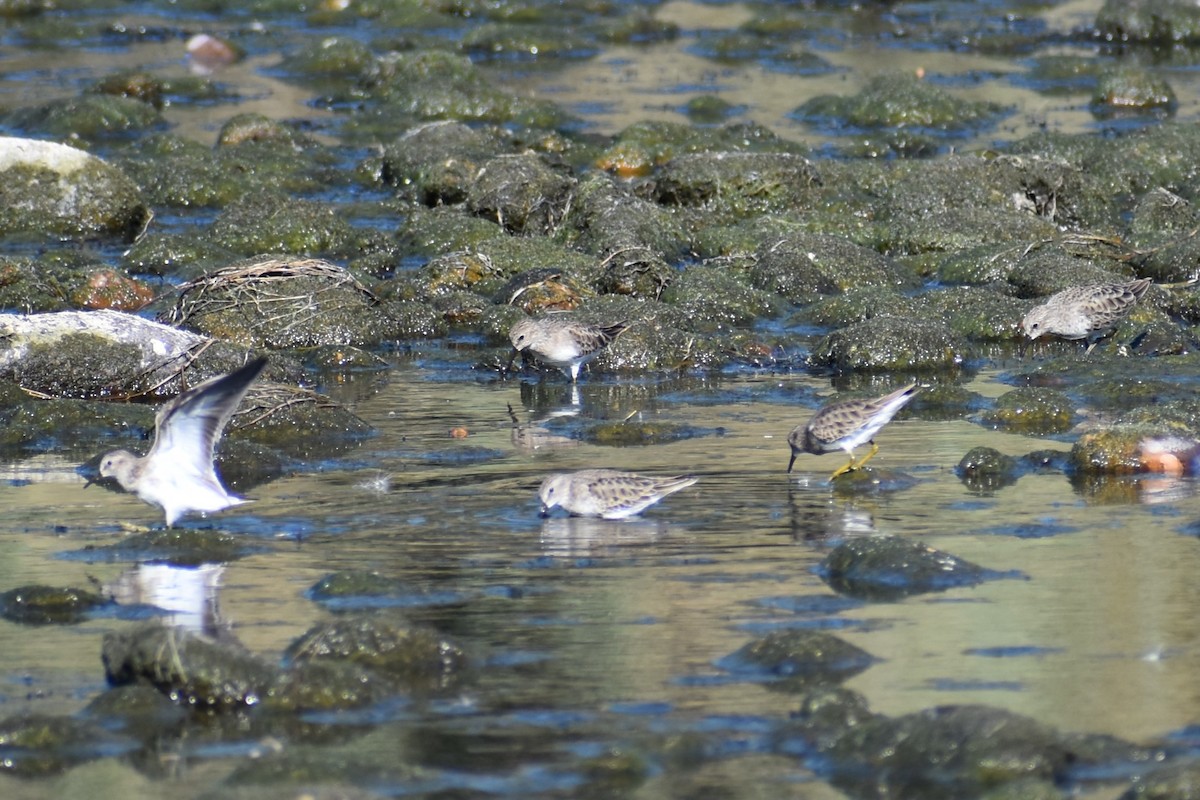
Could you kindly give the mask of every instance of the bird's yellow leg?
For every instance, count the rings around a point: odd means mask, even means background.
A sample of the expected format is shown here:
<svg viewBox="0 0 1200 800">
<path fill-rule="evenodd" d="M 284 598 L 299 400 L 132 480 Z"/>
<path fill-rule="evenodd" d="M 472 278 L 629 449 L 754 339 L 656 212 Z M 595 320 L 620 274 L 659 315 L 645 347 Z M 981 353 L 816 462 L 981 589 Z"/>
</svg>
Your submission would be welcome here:
<svg viewBox="0 0 1200 800">
<path fill-rule="evenodd" d="M 856 470 L 862 468 L 865 463 L 873 457 L 878 452 L 879 446 L 872 441 L 871 444 L 871 449 L 869 453 L 860 460 L 851 468 Z"/>
<path fill-rule="evenodd" d="M 853 471 L 855 468 L 855 463 L 852 455 L 850 461 L 845 465 L 833 473 L 830 477 L 831 481 L 846 473 Z"/>
</svg>

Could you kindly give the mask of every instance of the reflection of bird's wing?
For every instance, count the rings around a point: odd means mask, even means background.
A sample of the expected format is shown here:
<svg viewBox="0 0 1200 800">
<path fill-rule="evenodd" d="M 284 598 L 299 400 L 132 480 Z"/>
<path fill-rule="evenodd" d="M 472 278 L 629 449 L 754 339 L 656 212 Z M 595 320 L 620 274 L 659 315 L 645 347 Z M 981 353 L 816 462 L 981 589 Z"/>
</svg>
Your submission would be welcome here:
<svg viewBox="0 0 1200 800">
<path fill-rule="evenodd" d="M 213 456 L 216 443 L 250 385 L 267 363 L 266 358 L 259 358 L 234 372 L 208 380 L 187 391 L 159 411 L 156 420 L 156 440 L 147 458 L 214 481 Z"/>
</svg>

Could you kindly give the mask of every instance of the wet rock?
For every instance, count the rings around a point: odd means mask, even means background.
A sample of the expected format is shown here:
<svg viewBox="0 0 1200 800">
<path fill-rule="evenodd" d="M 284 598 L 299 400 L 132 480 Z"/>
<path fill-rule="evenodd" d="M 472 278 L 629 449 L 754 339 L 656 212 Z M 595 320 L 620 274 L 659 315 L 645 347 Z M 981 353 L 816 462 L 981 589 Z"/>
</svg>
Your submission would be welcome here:
<svg viewBox="0 0 1200 800">
<path fill-rule="evenodd" d="M 595 445 L 619 447 L 656 445 L 693 438 L 705 435 L 708 431 L 688 425 L 659 421 L 620 420 L 601 422 L 591 426 L 583 432 L 583 439 Z"/>
<path fill-rule="evenodd" d="M 81 712 L 84 718 L 145 741 L 153 741 L 169 732 L 177 730 L 186 717 L 186 713 L 161 692 L 145 684 L 133 684 L 110 688 L 93 698 Z"/>
<path fill-rule="evenodd" d="M 286 454 L 293 459 L 323 461 L 359 446 L 374 430 L 369 424 L 340 404 L 319 393 L 288 384 L 260 380 L 251 386 L 231 425 L 239 435 L 249 441 Z M 273 461 L 264 454 L 247 453 L 255 462 L 267 466 Z M 236 477 L 231 470 L 225 470 L 232 486 Z"/>
<path fill-rule="evenodd" d="M 519 273 L 511 277 L 492 298 L 497 303 L 516 306 L 532 316 L 551 311 L 570 311 L 580 308 L 586 296 L 591 296 L 594 292 L 560 269 L 543 267 Z"/>
<path fill-rule="evenodd" d="M 132 71 L 107 75 L 91 86 L 91 92 L 125 97 L 135 99 L 161 110 L 164 104 L 164 81 L 149 73 L 138 71 Z"/>
<path fill-rule="evenodd" d="M 910 317 L 914 315 L 916 304 L 914 300 L 890 287 L 880 286 L 871 286 L 860 289 L 848 289 L 845 294 L 823 297 L 804 310 L 804 317 L 817 325 L 832 327 L 843 327 L 878 316 Z"/>
<path fill-rule="evenodd" d="M 1093 474 L 1123 475 L 1137 473 L 1143 470 L 1142 440 L 1148 436 L 1161 435 L 1164 431 L 1141 425 L 1122 425 L 1109 428 L 1084 435 L 1073 445 L 1068 461 L 1070 468 L 1080 474 Z"/>
<path fill-rule="evenodd" d="M 565 115 L 558 109 L 545 104 L 527 100 L 499 88 L 465 57 L 437 50 L 424 50 L 410 53 L 390 53 L 374 60 L 366 72 L 358 78 L 357 85 L 346 90 L 344 99 L 334 93 L 329 100 L 361 101 L 364 95 L 383 104 L 377 119 L 360 120 L 351 130 L 361 132 L 364 121 L 383 125 L 392 136 L 397 129 L 406 129 L 416 122 L 427 120 L 450 119 L 466 122 L 506 122 L 518 117 L 536 127 L 552 128 L 563 121 Z"/>
<path fill-rule="evenodd" d="M 661 294 L 662 302 L 678 306 L 692 321 L 692 331 L 726 330 L 731 327 L 751 325 L 755 320 L 777 316 L 782 310 L 783 304 L 777 296 L 752 287 L 720 268 L 706 265 L 694 265 L 675 278 Z"/>
<path fill-rule="evenodd" d="M 286 652 L 287 660 L 298 666 L 344 661 L 367 668 L 409 683 L 428 686 L 443 685 L 461 675 L 468 665 L 466 654 L 457 644 L 433 630 L 403 626 L 375 616 L 340 619 L 314 626 L 290 645 Z"/>
<path fill-rule="evenodd" d="M 809 357 L 810 365 L 842 371 L 899 371 L 913 369 L 947 369 L 958 367 L 970 353 L 966 342 L 954 334 L 943 322 L 927 319 L 892 317 L 875 317 L 833 332 L 814 345 Z"/>
<path fill-rule="evenodd" d="M 402 252 L 419 256 L 436 257 L 446 253 L 476 250 L 491 240 L 506 237 L 504 230 L 497 223 L 467 214 L 460 208 L 440 206 L 432 208 L 419 207 L 410 209 L 397 235 L 398 245 Z M 388 277 L 383 274 L 375 277 Z"/>
<path fill-rule="evenodd" d="M 951 287 L 923 295 L 915 304 L 914 313 L 918 316 L 944 320 L 955 335 L 966 337 L 973 341 L 1019 341 L 1024 335 L 1019 325 L 1028 309 L 1028 303 L 1005 294 L 990 287 Z"/>
<path fill-rule="evenodd" d="M 523 281 L 506 292 L 512 279 L 518 274 L 559 275 L 558 280 L 573 287 L 572 291 L 579 294 L 592 294 L 591 286 L 600 279 L 601 271 L 594 258 L 571 250 L 546 237 L 506 237 L 487 240 L 476 248 L 435 258 L 422 268 L 416 280 L 419 287 L 417 297 L 427 297 L 453 290 L 468 289 L 496 302 L 511 303 L 519 301 L 518 291 L 530 284 Z"/>
<path fill-rule="evenodd" d="M 533 154 L 500 155 L 487 161 L 476 173 L 467 189 L 467 204 L 473 214 L 494 221 L 511 232 L 520 235 L 545 235 L 554 231 L 560 223 L 565 210 L 567 199 L 576 183 L 572 177 L 552 168 L 538 156 Z"/>
<path fill-rule="evenodd" d="M 810 206 L 822 183 L 818 169 L 806 157 L 788 153 L 763 153 L 718 152 L 689 154 L 675 157 L 661 168 L 653 187 L 653 197 L 658 203 L 669 206 L 702 207 L 712 214 L 738 218 L 769 212 L 791 211 Z"/>
<path fill-rule="evenodd" d="M 466 201 L 478 174 L 485 163 L 502 152 L 502 144 L 484 133 L 458 122 L 440 121 L 419 126 L 406 132 L 385 148 L 381 171 L 383 182 L 396 188 L 401 195 L 431 207 L 457 204 Z"/>
<path fill-rule="evenodd" d="M 333 206 L 315 201 L 300 200 L 272 189 L 246 195 L 232 202 L 213 223 L 208 232 L 215 244 L 245 257 L 252 257 L 264 254 L 279 254 L 284 258 L 312 255 L 352 257 L 374 247 L 375 232 L 356 229 L 341 217 Z"/>
<path fill-rule="evenodd" d="M 1186 0 L 1107 0 L 1097 14 L 1094 26 L 1096 31 L 1105 38 L 1114 40 L 1153 43 L 1167 46 L 1200 40 L 1200 9 Z"/>
<path fill-rule="evenodd" d="M 180 286 L 174 306 L 162 316 L 173 325 L 190 327 L 217 338 L 247 346 L 279 349 L 333 345 L 371 345 L 395 336 L 398 326 L 375 296 L 345 269 L 319 259 L 262 257 L 237 263 Z"/>
<path fill-rule="evenodd" d="M 253 113 L 244 113 L 233 116 L 222 125 L 217 137 L 217 148 L 237 147 L 249 143 L 269 143 L 288 148 L 294 151 L 315 144 L 312 139 L 298 132 L 286 124 L 261 114 Z"/>
<path fill-rule="evenodd" d="M 15 233 L 69 237 L 104 235 L 131 240 L 143 230 L 151 217 L 136 185 L 122 172 L 98 158 L 75 148 L 50 142 L 0 136 L 0 233 L 11 235 Z"/>
<path fill-rule="evenodd" d="M 346 36 L 330 36 L 303 43 L 294 51 L 285 56 L 278 69 L 289 74 L 310 79 L 335 76 L 351 78 L 370 68 L 375 57 L 371 49 L 359 40 Z"/>
<path fill-rule="evenodd" d="M 79 138 L 94 141 L 117 138 L 147 131 L 165 124 L 163 118 L 153 106 L 135 99 L 112 95 L 86 94 L 79 97 L 53 100 L 40 105 L 18 109 L 6 115 L 7 126 L 20 131 L 64 139 Z"/>
<path fill-rule="evenodd" d="M 972 449 L 965 454 L 956 467 L 956 472 L 963 483 L 973 491 L 981 493 L 990 493 L 1016 482 L 1019 476 L 1019 472 L 1016 459 L 1001 453 L 993 448 L 981 446 Z"/>
<path fill-rule="evenodd" d="M 1164 78 L 1142 68 L 1126 64 L 1121 64 L 1100 73 L 1092 98 L 1092 112 L 1100 116 L 1127 111 L 1145 112 L 1155 110 L 1166 112 L 1173 111 L 1177 104 L 1176 97 L 1169 84 Z"/>
<path fill-rule="evenodd" d="M 218 643 L 180 629 L 170 628 L 158 623 L 147 623 L 126 631 L 106 633 L 103 643 L 102 657 L 108 681 L 115 686 L 146 682 L 175 701 L 189 707 L 218 710 L 250 707 L 261 703 L 271 688 L 280 678 L 282 670 L 230 645 Z"/>
<path fill-rule="evenodd" d="M 694 123 L 701 124 L 717 124 L 736 113 L 736 107 L 716 95 L 706 94 L 691 98 L 686 104 L 684 110 L 689 119 Z"/>
<path fill-rule="evenodd" d="M 917 282 L 915 276 L 879 253 L 838 237 L 816 234 L 797 234 L 781 238 L 773 238 L 765 241 L 756 254 L 757 260 L 750 272 L 752 284 L 758 288 L 779 294 L 792 303 L 803 304 L 816 300 L 818 295 L 838 294 L 867 287 L 913 287 Z"/>
<path fill-rule="evenodd" d="M 114 735 L 94 723 L 67 717 L 57 717 L 39 714 L 12 715 L 0 721 L 0 748 L 6 753 L 0 771 L 25 778 L 35 778 L 60 773 L 75 765 L 96 759 L 113 757 L 133 749 L 133 741 Z"/>
<path fill-rule="evenodd" d="M 260 543 L 251 543 L 243 536 L 237 536 L 219 531 L 171 528 L 126 536 L 114 543 L 107 545 L 88 545 L 72 554 L 72 558 L 96 562 L 147 562 L 171 564 L 182 567 L 190 567 L 231 562 L 264 549 Z"/>
<path fill-rule="evenodd" d="M 1138 199 L 1129 225 L 1132 244 L 1140 252 L 1137 261 L 1138 274 L 1161 283 L 1182 282 L 1194 277 L 1196 270 L 1195 265 L 1200 259 L 1200 245 L 1194 232 L 1200 227 L 1200 211 L 1186 199 L 1162 187 L 1158 187 Z M 1175 308 L 1174 313 L 1184 315 L 1184 308 Z"/>
<path fill-rule="evenodd" d="M 88 309 L 111 309 L 121 311 L 136 311 L 148 305 L 155 297 L 155 291 L 145 284 L 111 269 L 100 269 L 90 273 L 83 284 L 75 288 L 70 294 L 71 304 L 77 308 Z"/>
<path fill-rule="evenodd" d="M 1073 754 L 1055 730 L 1034 720 L 1001 709 L 973 705 L 934 708 L 896 718 L 877 717 L 850 729 L 822 754 L 832 762 L 833 783 L 856 795 L 858 787 L 884 785 L 888 796 L 935 799 L 973 797 L 1012 781 L 1034 779 L 1051 782 L 1062 779 L 1073 762 Z"/>
<path fill-rule="evenodd" d="M 481 58 L 509 58 L 517 56 L 536 56 L 538 60 L 573 57 L 577 58 L 594 54 L 597 50 L 595 43 L 571 26 L 566 28 L 560 26 L 523 21 L 519 23 L 491 23 L 472 28 L 462 37 L 461 45 L 464 50 Z"/>
<path fill-rule="evenodd" d="M 1117 800 L 1194 800 L 1197 796 L 1197 788 L 1200 784 L 1200 761 L 1193 759 L 1184 759 L 1171 762 L 1134 777 L 1133 785 L 1120 796 Z"/>
<path fill-rule="evenodd" d="M 1063 800 L 1063 792 L 1052 781 L 1038 778 L 1023 778 L 1009 782 L 998 788 L 988 791 L 980 796 L 980 800 Z"/>
<path fill-rule="evenodd" d="M 822 631 L 797 629 L 777 631 L 745 645 L 718 662 L 721 668 L 740 674 L 756 675 L 776 680 L 789 691 L 801 690 L 816 684 L 840 683 L 868 668 L 876 659 L 865 651 L 837 637 Z"/>
<path fill-rule="evenodd" d="M 856 96 L 823 95 L 809 100 L 792 112 L 797 118 L 821 126 L 840 128 L 926 128 L 944 132 L 966 130 L 996 121 L 1009 111 L 1002 106 L 994 103 L 963 100 L 940 88 L 923 82 L 911 74 L 897 72 L 872 78 Z"/>
<path fill-rule="evenodd" d="M 117 311 L 99 310 L 90 312 L 67 311 L 44 314 L 0 316 L 0 376 L 19 381 L 23 386 L 52 396 L 99 397 L 169 396 L 180 391 L 179 379 L 184 370 L 194 383 L 244 364 L 244 350 L 217 343 L 196 334 Z"/>
<path fill-rule="evenodd" d="M 983 414 L 984 422 L 994 426 L 1028 434 L 1045 434 L 1060 433 L 1070 429 L 1074 419 L 1075 405 L 1065 394 L 1052 389 L 1033 387 L 1022 387 L 1008 392 L 998 398 L 994 407 Z"/>
<path fill-rule="evenodd" d="M 919 543 L 894 536 L 873 536 L 848 540 L 833 549 L 820 564 L 820 575 L 837 592 L 864 599 L 886 601 L 897 600 L 910 595 L 974 585 L 999 575 L 980 566 Z"/>
<path fill-rule="evenodd" d="M 606 173 L 595 173 L 584 178 L 576 188 L 564 218 L 562 231 L 567 243 L 603 258 L 620 257 L 628 251 L 644 251 L 644 255 L 650 255 L 670 261 L 677 260 L 687 249 L 688 237 L 680 217 L 658 205 L 636 196 L 628 186 L 617 182 Z"/>
<path fill-rule="evenodd" d="M 345 570 L 328 575 L 322 578 L 309 589 L 309 595 L 316 600 L 333 600 L 359 597 L 397 595 L 410 589 L 409 585 L 398 579 L 385 576 L 377 572 L 361 570 Z"/>
<path fill-rule="evenodd" d="M 0 615 L 12 622 L 34 625 L 49 624 L 72 624 L 84 620 L 91 612 L 113 605 L 113 600 L 83 589 L 37 585 L 31 585 L 9 590 L 0 594 Z"/>
</svg>

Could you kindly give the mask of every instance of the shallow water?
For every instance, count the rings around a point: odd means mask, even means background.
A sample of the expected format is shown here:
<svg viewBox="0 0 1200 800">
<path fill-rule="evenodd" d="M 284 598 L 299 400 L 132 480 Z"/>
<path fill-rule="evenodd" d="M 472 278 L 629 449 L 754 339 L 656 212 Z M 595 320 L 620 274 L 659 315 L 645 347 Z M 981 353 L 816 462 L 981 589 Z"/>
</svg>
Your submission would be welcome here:
<svg viewBox="0 0 1200 800">
<path fill-rule="evenodd" d="M 217 570 L 164 573 L 127 564 L 85 563 L 60 556 L 119 537 L 115 522 L 158 523 L 157 512 L 127 496 L 63 480 L 1 485 L 0 578 L 4 585 L 101 583 L 125 604 L 178 602 L 186 611 L 176 621 L 230 633 L 253 652 L 273 658 L 310 625 L 334 612 L 305 597 L 310 585 L 335 569 L 372 569 L 406 580 L 413 594 L 398 601 L 406 618 L 435 626 L 462 643 L 483 670 L 449 699 L 380 714 L 378 729 L 447 736 L 468 749 L 422 750 L 440 785 L 457 786 L 464 768 L 503 795 L 548 791 L 572 776 L 567 764 L 588 748 L 620 748 L 648 733 L 704 731 L 725 744 L 700 773 L 715 785 L 768 787 L 813 780 L 798 761 L 768 755 L 760 736 L 793 707 L 787 695 L 721 670 L 716 661 L 769 630 L 794 625 L 827 628 L 881 659 L 846 684 L 865 695 L 874 711 L 895 715 L 943 704 L 980 703 L 1004 707 L 1069 731 L 1104 732 L 1139 741 L 1156 740 L 1193 723 L 1198 716 L 1195 575 L 1200 566 L 1194 534 L 1183 533 L 1200 510 L 1192 481 L 1146 478 L 1100 499 L 1080 495 L 1061 473 L 1032 474 L 990 496 L 973 493 L 952 470 L 965 451 L 983 443 L 1015 456 L 1048 446 L 1046 441 L 986 430 L 968 421 L 896 420 L 878 438 L 877 474 L 901 487 L 889 492 L 833 486 L 827 480 L 839 457 L 802 456 L 792 477 L 786 474 L 786 434 L 829 388 L 815 377 L 758 375 L 631 385 L 595 377 L 574 389 L 556 377 L 538 385 L 462 379 L 401 362 L 388 374 L 386 386 L 356 409 L 379 433 L 342 461 L 253 489 L 255 504 L 201 523 L 252 536 L 266 549 Z M 812 570 L 834 540 L 873 533 L 908 536 L 1014 576 L 893 603 L 866 603 L 837 597 Z M 99 638 L 129 622 L 103 617 L 77 626 L 28 628 L 0 621 L 0 671 L 5 712 L 73 713 L 103 687 Z M 593 466 L 698 474 L 702 481 L 629 522 L 539 517 L 535 489 L 544 473 Z M 623 418 L 636 410 L 642 419 L 687 423 L 710 433 L 661 446 L 613 448 L 566 439 L 528 450 L 530 425 L 570 427 L 597 418 Z M 186 757 L 179 779 L 203 789 L 236 765 L 257 743 L 235 739 L 217 749 L 174 743 Z M 52 796 L 56 783 L 19 784 L 35 796 Z M 970 388 L 995 393 L 995 376 L 984 376 Z M 415 791 L 420 782 L 402 782 L 384 793 Z M 491 759 L 471 749 L 495 738 Z M 641 789 L 651 797 L 664 788 L 652 779 Z M 465 440 L 449 436 L 456 425 L 471 431 Z M 523 424 L 515 438 L 508 404 Z M 816 783 L 811 796 L 838 796 Z M 1149 502 L 1169 487 L 1171 503 Z"/>
</svg>

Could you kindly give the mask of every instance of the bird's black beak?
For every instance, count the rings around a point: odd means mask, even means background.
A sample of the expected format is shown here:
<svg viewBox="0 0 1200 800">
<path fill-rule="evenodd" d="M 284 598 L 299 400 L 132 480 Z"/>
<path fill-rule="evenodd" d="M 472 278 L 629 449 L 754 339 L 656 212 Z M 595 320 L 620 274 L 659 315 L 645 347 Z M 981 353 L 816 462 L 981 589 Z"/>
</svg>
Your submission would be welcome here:
<svg viewBox="0 0 1200 800">
<path fill-rule="evenodd" d="M 516 358 L 520 351 L 515 346 L 507 363 L 501 373 L 502 378 L 506 378 L 514 363 Z"/>
</svg>

